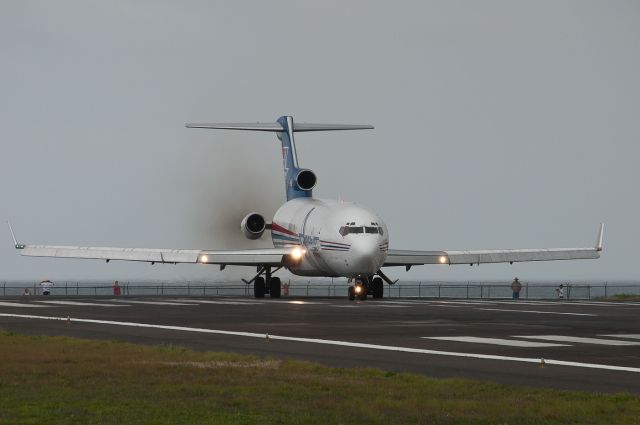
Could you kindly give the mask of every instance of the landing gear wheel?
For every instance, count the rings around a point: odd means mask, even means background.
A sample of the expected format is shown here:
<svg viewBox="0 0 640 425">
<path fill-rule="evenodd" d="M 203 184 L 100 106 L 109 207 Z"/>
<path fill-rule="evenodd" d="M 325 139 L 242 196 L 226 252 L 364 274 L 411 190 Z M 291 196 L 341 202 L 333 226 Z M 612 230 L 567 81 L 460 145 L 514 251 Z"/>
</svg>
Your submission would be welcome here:
<svg viewBox="0 0 640 425">
<path fill-rule="evenodd" d="M 384 292 L 384 285 L 382 279 L 379 277 L 375 277 L 372 281 L 372 295 L 374 299 L 379 299 L 383 298 Z"/>
<path fill-rule="evenodd" d="M 356 286 L 358 286 L 360 290 L 358 292 L 358 288 L 356 288 L 356 293 L 359 300 L 363 300 L 363 301 L 367 299 L 367 289 L 365 285 L 361 284 L 360 284 Z"/>
<path fill-rule="evenodd" d="M 257 298 L 264 298 L 265 292 L 265 281 L 263 277 L 257 277 L 254 282 L 254 297 Z"/>
<path fill-rule="evenodd" d="M 355 299 L 355 290 L 354 286 L 349 286 L 348 291 L 348 297 L 350 301 L 356 300 Z"/>
<path fill-rule="evenodd" d="M 270 286 L 270 297 L 273 298 L 280 298 L 281 294 L 281 282 L 280 278 L 276 277 L 272 277 L 269 284 Z"/>
</svg>

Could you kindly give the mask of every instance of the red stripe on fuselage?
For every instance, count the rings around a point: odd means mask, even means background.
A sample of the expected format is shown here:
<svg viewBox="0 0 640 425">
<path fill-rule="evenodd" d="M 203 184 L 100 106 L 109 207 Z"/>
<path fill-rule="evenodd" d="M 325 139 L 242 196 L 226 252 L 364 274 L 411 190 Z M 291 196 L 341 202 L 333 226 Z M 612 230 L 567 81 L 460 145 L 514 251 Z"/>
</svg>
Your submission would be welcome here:
<svg viewBox="0 0 640 425">
<path fill-rule="evenodd" d="M 273 222 L 271 226 L 273 230 L 290 235 L 296 237 L 299 236 L 295 233 L 281 226 L 274 222 Z"/>
</svg>

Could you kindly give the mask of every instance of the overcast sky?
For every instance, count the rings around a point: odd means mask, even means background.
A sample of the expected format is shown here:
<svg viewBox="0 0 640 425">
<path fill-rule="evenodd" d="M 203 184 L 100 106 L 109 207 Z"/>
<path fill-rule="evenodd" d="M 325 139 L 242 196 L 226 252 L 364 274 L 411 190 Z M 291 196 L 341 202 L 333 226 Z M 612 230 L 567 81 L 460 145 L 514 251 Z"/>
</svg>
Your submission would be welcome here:
<svg viewBox="0 0 640 425">
<path fill-rule="evenodd" d="M 483 249 L 593 246 L 600 221 L 606 222 L 605 249 L 602 260 L 470 267 L 428 266 L 387 270 L 393 278 L 434 280 L 540 279 L 597 280 L 638 279 L 640 148 L 640 3 L 635 1 L 407 1 L 389 2 L 351 1 L 232 1 L 1 1 L 0 6 L 0 219 L 11 219 L 19 239 L 26 243 L 173 248 L 245 248 L 271 245 L 268 237 L 256 242 L 243 239 L 238 226 L 245 213 L 256 210 L 268 217 L 285 201 L 279 143 L 273 134 L 184 129 L 184 122 L 272 121 L 286 113 L 299 121 L 374 124 L 374 131 L 302 134 L 297 137 L 299 162 L 318 174 L 317 197 L 353 200 L 378 212 L 389 227 L 391 249 Z M 235 279 L 254 270 L 197 266 L 166 266 L 19 257 L 6 231 L 0 249 L 0 280 L 25 279 Z"/>
</svg>

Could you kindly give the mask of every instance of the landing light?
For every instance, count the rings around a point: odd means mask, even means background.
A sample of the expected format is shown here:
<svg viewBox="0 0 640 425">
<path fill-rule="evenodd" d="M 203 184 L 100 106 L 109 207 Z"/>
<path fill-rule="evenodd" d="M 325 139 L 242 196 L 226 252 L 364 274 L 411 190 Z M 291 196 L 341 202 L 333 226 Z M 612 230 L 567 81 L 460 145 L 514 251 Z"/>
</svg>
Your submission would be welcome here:
<svg viewBox="0 0 640 425">
<path fill-rule="evenodd" d="M 442 264 L 444 264 L 448 261 L 447 260 L 446 256 L 441 256 L 439 258 L 439 262 Z"/>
<path fill-rule="evenodd" d="M 362 287 L 360 285 L 356 285 L 355 288 L 355 292 L 359 294 L 360 293 L 362 292 Z"/>
<path fill-rule="evenodd" d="M 200 262 L 204 263 L 208 262 L 208 256 L 206 255 L 202 255 L 200 258 Z"/>
<path fill-rule="evenodd" d="M 294 260 L 298 260 L 302 258 L 306 251 L 298 247 L 297 247 L 293 249 L 290 254 L 291 256 Z"/>
</svg>

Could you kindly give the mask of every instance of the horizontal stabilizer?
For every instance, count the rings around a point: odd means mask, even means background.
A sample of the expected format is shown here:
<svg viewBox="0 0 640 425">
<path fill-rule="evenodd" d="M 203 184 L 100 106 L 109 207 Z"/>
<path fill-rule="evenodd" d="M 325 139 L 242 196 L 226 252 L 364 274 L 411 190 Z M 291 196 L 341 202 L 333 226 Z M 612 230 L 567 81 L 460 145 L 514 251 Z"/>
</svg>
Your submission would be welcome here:
<svg viewBox="0 0 640 425">
<path fill-rule="evenodd" d="M 281 124 L 275 122 L 273 123 L 188 123 L 184 125 L 188 128 L 221 129 L 232 130 L 261 131 L 274 132 L 284 132 L 285 130 Z M 333 124 L 321 124 L 299 123 L 294 123 L 293 128 L 293 132 L 325 131 L 348 130 L 352 130 L 375 129 L 370 125 Z"/>
</svg>

